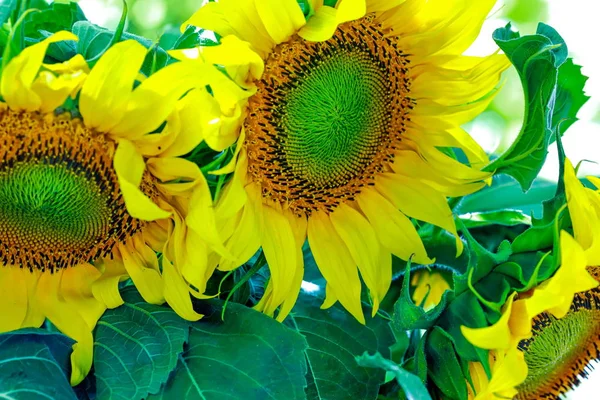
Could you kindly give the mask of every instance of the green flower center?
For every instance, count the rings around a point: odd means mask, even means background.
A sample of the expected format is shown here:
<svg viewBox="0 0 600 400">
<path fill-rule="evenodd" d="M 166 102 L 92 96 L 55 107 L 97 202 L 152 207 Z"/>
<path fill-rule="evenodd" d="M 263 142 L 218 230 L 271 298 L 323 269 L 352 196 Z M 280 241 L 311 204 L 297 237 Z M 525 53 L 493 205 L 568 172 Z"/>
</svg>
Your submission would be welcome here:
<svg viewBox="0 0 600 400">
<path fill-rule="evenodd" d="M 374 15 L 370 14 L 359 20 L 340 25 L 331 39 L 324 42 L 308 42 L 297 36 L 276 47 L 265 63 L 265 72 L 257 85 L 257 93 L 251 97 L 245 125 L 249 178 L 261 186 L 263 198 L 284 205 L 297 215 L 308 215 L 314 211 L 332 212 L 340 203 L 353 200 L 366 185 L 373 185 L 377 174 L 388 171 L 402 137 L 414 100 L 409 97 L 408 58 L 377 22 Z"/>
<path fill-rule="evenodd" d="M 77 120 L 72 120 L 62 117 L 45 117 L 35 113 L 7 111 L 0 111 L 0 230 L 0 266 L 16 266 L 29 269 L 52 270 L 95 261 L 99 257 L 109 256 L 117 243 L 122 243 L 136 233 L 141 227 L 141 223 L 130 216 L 127 212 L 112 164 L 115 148 L 114 142 L 86 128 Z"/>
<path fill-rule="evenodd" d="M 380 142 L 380 138 L 386 127 L 387 116 L 386 74 L 373 61 L 367 53 L 360 51 L 338 52 L 310 71 L 297 87 L 288 94 L 286 112 L 282 117 L 282 126 L 287 136 L 284 146 L 288 162 L 294 173 L 310 182 L 323 186 L 334 186 L 341 182 L 345 182 L 363 171 L 377 150 Z"/>
<path fill-rule="evenodd" d="M 544 313 L 535 318 L 533 324 L 533 337 L 527 341 L 521 342 L 520 347 L 525 353 L 525 357 L 528 367 L 528 377 L 519 387 L 519 398 L 524 399 L 537 398 L 545 396 L 549 398 L 557 398 L 580 383 L 580 377 L 586 377 L 590 367 L 589 364 L 592 359 L 598 359 L 598 342 L 600 338 L 600 314 L 597 309 L 600 302 L 599 294 L 593 291 L 576 295 L 572 309 L 564 318 L 557 319 L 551 315 Z"/>
<path fill-rule="evenodd" d="M 0 172 L 0 214 L 4 217 L 0 221 L 0 231 L 7 232 L 7 244 L 23 248 L 34 242 L 42 246 L 66 248 L 85 248 L 106 236 L 110 225 L 110 203 L 93 180 L 86 176 L 86 171 L 76 166 L 69 167 L 65 164 L 17 163 L 7 170 Z"/>
</svg>

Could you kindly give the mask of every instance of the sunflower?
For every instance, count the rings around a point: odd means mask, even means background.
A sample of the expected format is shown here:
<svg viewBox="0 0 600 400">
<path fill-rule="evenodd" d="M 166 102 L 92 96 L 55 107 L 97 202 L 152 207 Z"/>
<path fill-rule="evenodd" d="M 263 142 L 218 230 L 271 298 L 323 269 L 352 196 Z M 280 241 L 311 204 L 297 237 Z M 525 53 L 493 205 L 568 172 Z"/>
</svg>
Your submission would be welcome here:
<svg viewBox="0 0 600 400">
<path fill-rule="evenodd" d="M 518 347 L 524 352 L 529 371 L 528 377 L 519 387 L 517 399 L 557 398 L 580 384 L 582 378 L 586 378 L 592 368 L 591 361 L 600 359 L 600 289 L 591 284 L 589 290 L 575 294 L 569 308 L 563 308 L 563 316 L 559 318 L 554 314 L 545 312 L 535 316 L 532 323 L 532 337 L 522 341 Z M 571 260 L 576 261 L 582 266 L 587 266 L 587 270 L 598 282 L 600 271 L 597 267 L 600 261 L 599 243 L 600 239 L 600 192 L 586 187 L 577 179 L 575 171 L 570 161 L 566 159 L 564 179 L 566 189 L 568 208 L 571 218 L 576 241 L 573 245 L 577 247 L 577 256 L 568 256 Z M 599 178 L 587 177 L 596 187 L 600 186 Z M 560 252 L 571 252 L 563 244 Z"/>
<path fill-rule="evenodd" d="M 204 137 L 193 125 L 180 123 L 191 119 L 186 103 L 197 100 L 197 93 L 190 89 L 202 83 L 180 63 L 171 64 L 147 78 L 139 73 L 148 50 L 135 41 L 124 41 L 108 49 L 91 70 L 80 55 L 62 64 L 42 64 L 47 48 L 53 42 L 78 39 L 72 33 L 60 32 L 24 50 L 8 62 L 0 78 L 0 223 L 0 332 L 39 326 L 47 319 L 61 331 L 74 339 L 71 384 L 78 384 L 91 369 L 93 350 L 92 331 L 102 313 L 123 303 L 118 290 L 118 283 L 130 277 L 146 300 L 153 303 L 168 301 L 179 314 L 189 320 L 202 317 L 192 310 L 190 296 L 182 296 L 182 288 L 191 290 L 183 274 L 189 264 L 204 265 L 198 250 L 191 254 L 175 254 L 173 248 L 185 249 L 193 239 L 197 248 L 220 251 L 215 228 L 209 189 L 197 165 L 178 157 L 196 147 Z"/>
<path fill-rule="evenodd" d="M 483 187 L 490 174 L 479 169 L 488 162 L 485 153 L 460 126 L 488 107 L 502 72 L 509 64 L 505 56 L 471 57 L 461 55 L 476 37 L 494 1 L 379 1 L 375 0 L 305 1 L 223 0 L 206 4 L 185 23 L 216 32 L 222 45 L 197 49 L 195 57 L 221 66 L 250 96 L 239 103 L 243 109 L 235 163 L 217 173 L 235 172 L 216 205 L 221 236 L 237 262 L 221 259 L 218 267 L 226 271 L 237 267 L 262 247 L 272 275 L 259 309 L 272 316 L 281 305 L 277 317 L 280 321 L 289 313 L 298 295 L 303 274 L 302 247 L 306 239 L 327 283 L 325 307 L 338 301 L 363 323 L 360 274 L 370 292 L 374 314 L 391 283 L 391 254 L 423 264 L 431 262 L 411 218 L 438 226 L 456 235 L 457 253 L 463 250 L 446 197 L 467 195 Z M 453 155 L 453 147 L 466 156 L 470 163 L 462 164 Z"/>
<path fill-rule="evenodd" d="M 569 233 L 562 231 L 560 237 L 560 249 L 561 265 L 552 277 L 534 289 L 531 293 L 513 294 L 505 304 L 501 318 L 494 324 L 488 327 L 473 329 L 462 326 L 461 331 L 468 341 L 478 347 L 491 350 L 496 354 L 507 354 L 517 350 L 520 354 L 518 363 L 504 373 L 504 378 L 516 387 L 502 389 L 499 393 L 491 392 L 491 395 L 503 393 L 507 390 L 519 398 L 537 398 L 544 393 L 553 393 L 557 396 L 577 384 L 577 374 L 585 374 L 585 365 L 598 354 L 589 351 L 597 344 L 598 328 L 598 316 L 595 312 L 598 305 L 594 304 L 594 298 L 598 298 L 596 273 L 590 273 L 583 248 Z M 529 373 L 522 374 L 523 369 Z"/>
</svg>

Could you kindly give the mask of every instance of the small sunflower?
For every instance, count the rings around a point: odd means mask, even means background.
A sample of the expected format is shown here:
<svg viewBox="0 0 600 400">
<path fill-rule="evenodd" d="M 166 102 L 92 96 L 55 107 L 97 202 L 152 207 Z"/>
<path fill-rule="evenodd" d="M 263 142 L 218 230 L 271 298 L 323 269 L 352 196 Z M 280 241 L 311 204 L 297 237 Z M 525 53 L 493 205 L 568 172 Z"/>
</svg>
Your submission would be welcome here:
<svg viewBox="0 0 600 400">
<path fill-rule="evenodd" d="M 270 283 L 258 308 L 271 316 L 281 306 L 277 318 L 281 321 L 290 311 L 298 295 L 303 274 L 302 246 L 306 239 L 327 283 L 325 307 L 338 301 L 362 322 L 360 273 L 370 292 L 374 314 L 391 283 L 391 254 L 423 264 L 432 263 L 410 218 L 434 224 L 456 235 L 457 254 L 463 249 L 445 196 L 462 196 L 482 188 L 490 175 L 478 169 L 488 161 L 484 152 L 460 126 L 488 107 L 503 70 L 510 66 L 505 56 L 471 57 L 461 55 L 477 37 L 483 21 L 496 1 L 377 1 L 373 0 L 305 1 L 223 0 L 206 4 L 185 23 L 213 31 L 221 36 L 221 45 L 197 49 L 196 57 L 222 66 L 250 97 L 244 101 L 236 164 L 219 172 L 236 172 L 218 202 L 217 215 L 222 222 L 221 234 L 237 262 L 221 259 L 219 269 L 234 269 L 262 247 L 271 271 Z M 468 157 L 470 166 L 461 163 L 439 148 L 458 148 Z"/>
<path fill-rule="evenodd" d="M 533 320 L 533 336 L 521 342 L 519 348 L 524 352 L 529 371 L 528 377 L 519 387 L 519 399 L 557 398 L 580 384 L 582 378 L 586 378 L 592 368 L 591 361 L 600 359 L 600 290 L 591 283 L 589 290 L 575 294 L 569 308 L 566 303 L 561 312 L 562 316 L 545 312 L 535 316 Z M 600 261 L 600 192 L 583 186 L 577 178 L 571 162 L 566 159 L 564 180 L 566 188 L 568 207 L 573 226 L 576 242 L 561 244 L 561 250 L 572 263 L 576 261 L 582 266 L 587 266 L 587 270 L 598 282 L 600 271 L 597 267 Z M 598 178 L 588 177 L 596 187 L 600 186 Z M 561 284 L 562 288 L 570 286 L 565 276 Z M 540 304 L 547 302 L 548 297 L 540 300 Z M 572 278 L 572 283 L 582 279 Z M 571 251 L 570 247 L 576 247 L 576 252 Z"/>
<path fill-rule="evenodd" d="M 446 291 L 451 289 L 450 285 L 441 272 L 437 271 L 420 270 L 415 272 L 411 278 L 411 285 L 414 286 L 414 291 L 412 297 L 415 304 L 422 305 L 426 311 L 432 309 L 440 303 L 443 295 Z"/>
<path fill-rule="evenodd" d="M 555 393 L 563 393 L 575 384 L 577 375 L 585 372 L 582 359 L 590 360 L 594 355 L 588 350 L 597 342 L 587 342 L 592 338 L 597 341 L 598 330 L 596 305 L 592 305 L 593 293 L 597 293 L 598 282 L 588 268 L 584 251 L 579 243 L 566 232 L 562 231 L 560 237 L 560 247 L 561 265 L 552 277 L 534 289 L 532 293 L 513 294 L 505 304 L 501 318 L 494 324 L 488 327 L 473 329 L 462 326 L 461 331 L 468 341 L 478 347 L 491 350 L 496 354 L 507 354 L 518 349 L 520 361 L 511 369 L 505 371 L 505 379 L 511 383 L 511 388 L 505 387 L 497 393 L 492 391 L 490 395 L 499 395 L 507 390 L 512 393 L 510 397 L 516 396 L 529 399 L 534 393 L 540 394 L 552 388 Z M 531 375 L 522 373 L 523 369 L 528 372 L 530 364 L 532 368 Z M 590 313 L 577 313 L 582 308 L 586 309 Z M 545 366 L 546 370 L 542 373 L 539 369 Z M 560 374 L 570 370 L 573 374 Z M 554 328 L 544 330 L 551 324 Z M 551 334 L 558 329 L 559 334 Z M 576 325 L 579 330 L 572 330 Z"/>
<path fill-rule="evenodd" d="M 184 104 L 195 99 L 193 91 L 182 97 L 199 82 L 181 63 L 173 64 L 146 78 L 139 73 L 147 50 L 136 41 L 125 41 L 110 47 L 91 70 L 80 55 L 62 64 L 43 65 L 46 49 L 52 42 L 78 39 L 72 33 L 60 32 L 45 40 L 25 49 L 6 65 L 0 79 L 0 183 L 0 230 L 0 333 L 27 327 L 39 327 L 47 317 L 60 331 L 76 340 L 72 355 L 72 384 L 78 384 L 91 369 L 93 349 L 92 331 L 104 310 L 123 304 L 118 289 L 119 282 L 130 277 L 146 300 L 153 303 L 168 301 L 179 314 L 189 319 L 200 318 L 181 291 L 190 287 L 180 272 L 196 261 L 201 266 L 203 261 L 197 254 L 202 250 L 219 251 L 215 225 L 210 229 L 212 206 L 207 185 L 197 165 L 177 157 L 192 150 L 202 139 L 201 132 L 179 122 L 191 118 Z M 186 249 L 193 238 L 197 250 L 192 254 L 174 254 L 173 247 Z M 63 105 L 70 95 L 78 111 L 65 112 Z M 159 261 L 156 252 L 164 254 Z"/>
</svg>

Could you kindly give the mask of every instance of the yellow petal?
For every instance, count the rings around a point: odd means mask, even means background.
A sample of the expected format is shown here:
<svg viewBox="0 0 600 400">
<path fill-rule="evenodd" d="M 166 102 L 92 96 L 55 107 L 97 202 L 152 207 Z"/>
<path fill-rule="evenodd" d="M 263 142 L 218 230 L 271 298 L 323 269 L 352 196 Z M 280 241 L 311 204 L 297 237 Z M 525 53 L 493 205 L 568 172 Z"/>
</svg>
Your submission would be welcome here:
<svg viewBox="0 0 600 400">
<path fill-rule="evenodd" d="M 457 249 L 457 256 L 461 254 L 463 248 L 463 244 L 457 232 L 451 209 L 448 205 L 445 197 L 430 187 L 416 180 L 395 174 L 385 173 L 380 175 L 375 187 L 396 207 L 409 217 L 424 221 L 440 227 L 450 232 L 456 237 Z"/>
<path fill-rule="evenodd" d="M 244 42 L 236 36 L 231 35 L 221 38 L 221 45 L 213 46 L 208 46 L 201 48 L 203 58 L 207 63 L 224 66 L 229 76 L 240 86 L 248 88 L 254 80 L 258 79 L 262 76 L 264 69 L 264 63 L 261 57 L 251 49 L 248 42 Z M 276 8 L 265 11 L 268 13 L 278 9 Z M 304 23 L 304 17 L 301 12 L 302 18 L 302 23 Z"/>
<path fill-rule="evenodd" d="M 290 38 L 299 29 L 304 25 L 306 21 L 303 13 L 297 1 L 295 0 L 262 0 L 256 2 L 256 9 L 264 25 L 266 30 L 276 44 L 282 43 Z"/>
<path fill-rule="evenodd" d="M 3 293 L 0 297 L 0 308 L 2 311 L 2 318 L 0 318 L 0 332 L 8 332 L 22 328 L 28 309 L 28 292 L 24 275 L 30 271 L 14 266 L 4 266 L 0 265 L 0 293 Z"/>
<path fill-rule="evenodd" d="M 188 24 L 196 26 L 213 31 L 224 37 L 230 35 L 235 35 L 244 41 L 250 42 L 254 48 L 258 50 L 262 55 L 266 55 L 274 45 L 274 44 L 259 15 L 257 9 L 257 2 L 254 0 L 222 0 L 217 3 L 209 3 L 200 8 L 191 18 L 182 25 L 182 32 Z"/>
<path fill-rule="evenodd" d="M 390 270 L 385 272 L 386 260 L 381 258 L 382 254 L 380 244 L 376 234 L 373 228 L 368 221 L 359 212 L 347 205 L 342 203 L 330 215 L 330 219 L 336 231 L 343 241 L 348 249 L 355 263 L 358 267 L 362 277 L 370 291 L 370 294 L 373 301 L 373 314 L 377 312 L 380 303 L 387 292 L 391 283 L 391 263 L 389 266 Z M 348 268 L 352 267 L 351 263 Z"/>
<path fill-rule="evenodd" d="M 97 300 L 92 293 L 92 285 L 101 275 L 100 271 L 90 264 L 81 264 L 71 268 L 67 268 L 63 271 L 62 278 L 60 285 L 60 292 L 59 296 L 75 310 L 86 322 L 92 330 L 95 326 L 97 321 L 106 309 L 105 304 Z"/>
<path fill-rule="evenodd" d="M 322 212 L 314 212 L 308 220 L 308 241 L 315 260 L 328 285 L 327 294 L 329 299 L 331 289 L 335 298 L 361 323 L 365 323 L 361 302 L 361 284 L 355 262 L 341 237 L 339 236 L 330 220 L 329 216 Z"/>
<path fill-rule="evenodd" d="M 42 310 L 47 317 L 61 332 L 74 339 L 77 343 L 73 345 L 73 352 L 71 355 L 71 364 L 72 368 L 71 377 L 71 384 L 74 386 L 78 384 L 83 380 L 90 370 L 92 365 L 93 351 L 93 342 L 92 329 L 75 309 L 68 303 L 59 299 L 59 291 L 60 283 L 64 269 L 51 274 L 47 273 L 41 274 L 39 282 L 36 296 Z"/>
<path fill-rule="evenodd" d="M 132 93 L 134 82 L 143 63 L 147 50 L 141 44 L 134 40 L 127 40 L 114 45 L 103 54 L 91 71 L 80 93 L 79 109 L 87 126 L 103 132 L 109 132 L 124 118 Z"/>
<path fill-rule="evenodd" d="M 36 110 L 41 106 L 42 102 L 38 94 L 33 91 L 31 87 L 36 77 L 44 59 L 48 46 L 52 43 L 68 40 L 79 40 L 76 36 L 69 32 L 64 31 L 60 31 L 36 44 L 25 49 L 11 60 L 2 72 L 0 80 L 0 92 L 3 97 L 5 102 L 13 109 L 24 109 L 28 111 L 32 111 Z"/>
<path fill-rule="evenodd" d="M 220 270 L 230 270 L 236 268 L 249 260 L 260 248 L 263 234 L 262 211 L 262 198 L 260 190 L 256 185 L 252 184 L 246 187 L 246 191 L 248 196 L 248 200 L 243 209 L 240 221 L 226 245 L 226 247 L 235 257 L 238 262 L 222 259 L 219 267 Z"/>
<path fill-rule="evenodd" d="M 284 214 L 266 205 L 263 209 L 264 233 L 262 242 L 262 246 L 269 268 L 271 274 L 272 288 L 272 292 L 269 298 L 269 302 L 264 311 L 267 315 L 272 315 L 277 307 L 284 302 L 287 297 L 291 295 L 290 290 L 295 280 L 296 272 L 298 268 L 297 261 L 298 246 L 293 232 L 289 222 Z"/>
<path fill-rule="evenodd" d="M 430 264 L 434 261 L 429 258 L 422 242 L 413 224 L 404 214 L 399 211 L 387 200 L 377 192 L 373 190 L 364 190 L 357 198 L 358 204 L 369 220 L 380 242 L 395 255 L 403 260 L 407 260 L 412 256 L 414 261 L 420 264 Z"/>
<path fill-rule="evenodd" d="M 210 121 L 204 121 L 200 115 L 204 113 L 202 108 L 196 106 L 203 103 L 209 95 L 205 89 L 195 89 L 186 94 L 186 96 L 177 103 L 176 109 L 173 113 L 177 119 L 177 127 L 173 135 L 174 139 L 164 150 L 161 154 L 161 157 L 177 157 L 185 155 L 195 149 L 202 141 L 204 137 L 203 125 L 208 125 Z M 172 122 L 168 119 L 165 129 L 173 130 Z M 206 102 L 207 106 L 208 107 L 209 102 Z"/>
<path fill-rule="evenodd" d="M 162 264 L 165 289 L 165 298 L 168 303 L 178 315 L 187 320 L 196 321 L 204 316 L 194 311 L 192 304 L 188 286 L 185 282 L 182 277 L 173 266 L 170 261 L 165 259 Z"/>
<path fill-rule="evenodd" d="M 575 293 L 587 291 L 598 286 L 598 282 L 592 277 L 587 270 L 588 263 L 583 250 L 579 244 L 566 232 L 562 231 L 560 237 L 561 265 L 554 275 L 535 291 L 532 297 L 528 299 L 528 309 L 534 316 L 544 311 L 550 312 L 557 318 L 561 318 L 567 314 L 573 300 Z"/>
<path fill-rule="evenodd" d="M 129 277 L 119 255 L 119 259 L 116 259 L 116 252 L 118 255 L 118 250 L 114 249 L 113 252 L 113 259 L 107 259 L 101 260 L 100 267 L 102 268 L 103 272 L 101 277 L 92 284 L 92 292 L 95 298 L 105 304 L 107 308 L 116 308 L 124 303 L 119 291 L 119 283 Z"/>
<path fill-rule="evenodd" d="M 298 35 L 307 41 L 318 42 L 329 40 L 333 35 L 338 26 L 337 15 L 337 9 L 327 6 L 323 6 L 317 10 L 313 16 L 307 21 L 306 25 L 299 30 Z"/>
<path fill-rule="evenodd" d="M 121 120 L 111 128 L 110 133 L 117 137 L 122 137 L 131 140 L 139 139 L 144 135 L 157 129 L 174 109 L 178 101 L 185 93 L 194 88 L 205 85 L 205 78 L 198 75 L 196 66 L 191 63 L 185 63 L 181 62 L 168 65 L 146 79 L 128 96 L 129 100 L 126 104 L 125 112 Z"/>
<path fill-rule="evenodd" d="M 337 21 L 339 25 L 345 22 L 355 20 L 361 18 L 366 15 L 367 9 L 366 0 L 340 0 L 337 5 Z"/>
<path fill-rule="evenodd" d="M 492 368 L 492 376 L 487 391 L 493 393 L 501 398 L 513 398 L 517 393 L 516 387 L 527 379 L 528 368 L 524 357 L 524 353 L 519 350 L 515 346 L 503 354 L 501 353 L 496 355 L 496 360 Z"/>
<path fill-rule="evenodd" d="M 145 163 L 141 154 L 138 153 L 134 145 L 129 141 L 125 140 L 121 140 L 118 145 L 114 158 L 114 168 L 117 175 L 120 187 L 128 212 L 132 217 L 146 221 L 152 221 L 169 217 L 170 213 L 163 210 L 142 192 L 139 188 L 142 180 L 145 168 Z"/>
<path fill-rule="evenodd" d="M 465 338 L 472 344 L 483 349 L 508 349 L 513 342 L 509 326 L 509 321 L 513 303 L 513 302 L 517 294 L 515 291 L 508 299 L 504 307 L 501 318 L 494 324 L 490 326 L 481 328 L 470 328 L 465 326 L 461 326 L 461 331 Z"/>
<path fill-rule="evenodd" d="M 123 263 L 127 271 L 141 295 L 148 302 L 154 304 L 162 304 L 164 301 L 164 284 L 159 272 L 158 261 L 156 254 L 153 250 L 149 248 L 136 237 L 133 241 L 131 239 L 126 245 L 120 244 L 119 249 L 122 256 Z"/>
<path fill-rule="evenodd" d="M 588 191 L 579 180 L 569 159 L 566 159 L 565 164 L 564 179 L 569 212 L 573 226 L 574 236 L 584 249 L 590 248 L 594 240 L 594 236 L 600 236 L 600 221 L 589 200 Z"/>
</svg>

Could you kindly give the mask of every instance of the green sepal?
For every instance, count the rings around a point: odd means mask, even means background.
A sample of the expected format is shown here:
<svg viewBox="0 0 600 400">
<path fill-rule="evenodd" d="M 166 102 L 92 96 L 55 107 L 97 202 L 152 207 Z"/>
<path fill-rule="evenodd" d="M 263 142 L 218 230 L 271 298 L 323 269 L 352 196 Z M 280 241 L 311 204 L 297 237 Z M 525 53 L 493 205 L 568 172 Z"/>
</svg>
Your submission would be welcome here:
<svg viewBox="0 0 600 400">
<path fill-rule="evenodd" d="M 490 252 L 478 243 L 473 237 L 460 219 L 456 219 L 457 225 L 464 237 L 467 243 L 465 250 L 469 255 L 467 272 L 461 275 L 455 275 L 454 280 L 454 289 L 457 295 L 469 289 L 469 286 L 475 284 L 492 271 L 494 267 L 506 261 L 512 253 L 510 242 L 504 240 L 500 245 L 496 253 Z"/>
<path fill-rule="evenodd" d="M 510 23 L 504 28 L 497 29 L 493 35 L 494 40 L 505 53 L 519 73 L 523 86 L 526 102 L 525 122 L 517 138 L 509 149 L 487 166 L 486 170 L 510 175 L 518 181 L 523 190 L 528 190 L 541 169 L 546 159 L 548 146 L 556 139 L 557 134 L 563 134 L 575 118 L 580 107 L 586 100 L 579 87 L 585 81 L 577 68 L 566 64 L 568 52 L 565 42 L 555 30 L 547 25 L 540 23 L 535 35 L 520 36 L 518 32 L 513 31 Z M 557 107 L 557 100 L 565 102 Z M 559 72 L 562 65 L 567 65 L 563 71 Z M 565 104 L 570 100 L 572 104 Z"/>
<path fill-rule="evenodd" d="M 421 329 L 428 329 L 432 327 L 445 309 L 448 303 L 451 299 L 453 295 L 452 291 L 448 290 L 444 293 L 439 304 L 429 311 L 425 311 L 423 307 L 414 304 L 410 294 L 410 283 L 411 263 L 409 262 L 406 266 L 401 293 L 399 298 L 394 305 L 394 310 L 391 323 L 392 328 L 397 336 L 398 335 L 408 330 Z"/>
<path fill-rule="evenodd" d="M 454 348 L 454 341 L 451 336 L 439 327 L 434 327 L 429 333 L 427 338 L 426 351 L 429 369 L 428 374 L 433 383 L 438 387 L 447 399 L 460 400 L 467 398 L 467 382 L 463 373 L 462 365 L 458 358 Z"/>
<path fill-rule="evenodd" d="M 378 353 L 371 355 L 365 352 L 362 356 L 356 357 L 358 364 L 364 367 L 382 369 L 393 373 L 398 384 L 404 391 L 406 398 L 413 400 L 430 400 L 432 399 L 426 387 L 418 377 L 404 369 L 395 363 L 383 357 Z"/>
</svg>

